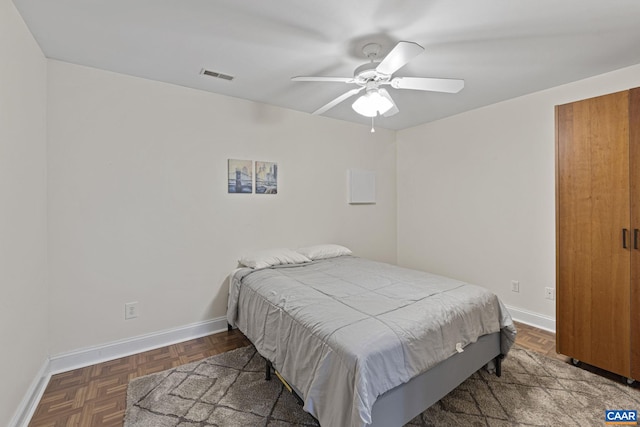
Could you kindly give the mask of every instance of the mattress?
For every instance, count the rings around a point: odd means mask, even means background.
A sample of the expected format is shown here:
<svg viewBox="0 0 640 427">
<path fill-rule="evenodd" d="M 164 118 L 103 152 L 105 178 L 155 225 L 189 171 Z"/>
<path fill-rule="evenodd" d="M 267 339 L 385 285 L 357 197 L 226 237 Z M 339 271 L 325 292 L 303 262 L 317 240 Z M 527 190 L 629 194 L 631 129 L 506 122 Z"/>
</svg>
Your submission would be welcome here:
<svg viewBox="0 0 640 427">
<path fill-rule="evenodd" d="M 484 288 L 445 277 L 351 256 L 344 256 L 302 264 L 288 265 L 256 270 L 238 269 L 231 277 L 228 310 L 228 324 L 238 327 L 253 343 L 260 354 L 272 362 L 275 367 L 302 394 L 305 410 L 315 416 L 323 426 L 365 426 L 371 423 L 371 409 L 378 396 L 406 382 L 460 351 L 483 335 L 501 331 L 501 353 L 506 355 L 514 341 L 516 332 L 510 315 L 498 297 Z"/>
</svg>

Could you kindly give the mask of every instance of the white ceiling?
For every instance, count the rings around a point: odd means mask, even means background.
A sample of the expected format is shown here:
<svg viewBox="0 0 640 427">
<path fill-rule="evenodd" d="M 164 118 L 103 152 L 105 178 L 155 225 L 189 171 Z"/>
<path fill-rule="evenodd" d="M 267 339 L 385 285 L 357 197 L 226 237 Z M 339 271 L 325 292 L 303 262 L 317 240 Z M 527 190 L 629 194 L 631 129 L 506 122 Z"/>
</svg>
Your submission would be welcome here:
<svg viewBox="0 0 640 427">
<path fill-rule="evenodd" d="M 382 44 L 384 55 L 400 40 L 417 42 L 427 50 L 394 75 L 465 79 L 465 88 L 457 94 L 450 94 L 389 89 L 401 112 L 393 117 L 376 119 L 376 126 L 392 129 L 403 129 L 517 96 L 640 63 L 640 0 L 373 0 L 13 0 L 47 57 L 55 59 L 265 103 L 310 113 L 355 86 L 342 83 L 290 82 L 291 77 L 301 75 L 328 76 L 352 76 L 355 68 L 366 61 L 361 52 L 362 45 L 373 41 Z M 329 117 L 361 123 L 371 123 L 351 110 L 352 99 L 325 113 Z M 235 76 L 232 82 L 199 75 L 203 68 Z"/>
</svg>

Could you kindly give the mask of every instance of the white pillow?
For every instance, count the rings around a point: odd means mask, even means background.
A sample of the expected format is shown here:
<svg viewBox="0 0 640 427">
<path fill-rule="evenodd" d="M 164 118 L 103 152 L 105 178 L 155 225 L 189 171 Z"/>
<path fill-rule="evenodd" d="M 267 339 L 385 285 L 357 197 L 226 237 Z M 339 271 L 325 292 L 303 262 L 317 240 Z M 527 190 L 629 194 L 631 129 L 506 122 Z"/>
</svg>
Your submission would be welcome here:
<svg viewBox="0 0 640 427">
<path fill-rule="evenodd" d="M 242 256 L 239 261 L 239 263 L 247 267 L 256 269 L 269 267 L 271 266 L 285 264 L 296 264 L 310 262 L 311 259 L 295 251 L 285 248 L 280 248 L 274 249 L 253 252 Z"/>
<path fill-rule="evenodd" d="M 312 260 L 316 260 L 336 257 L 346 255 L 352 254 L 352 251 L 346 247 L 335 244 L 324 244 L 320 245 L 316 245 L 297 249 L 297 252 Z"/>
</svg>

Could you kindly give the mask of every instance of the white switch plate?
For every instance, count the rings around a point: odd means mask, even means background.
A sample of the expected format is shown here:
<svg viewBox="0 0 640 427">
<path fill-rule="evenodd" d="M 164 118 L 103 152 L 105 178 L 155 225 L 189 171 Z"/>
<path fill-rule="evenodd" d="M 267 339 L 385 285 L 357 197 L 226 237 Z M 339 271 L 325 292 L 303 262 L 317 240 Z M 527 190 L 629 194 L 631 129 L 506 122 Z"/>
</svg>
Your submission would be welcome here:
<svg viewBox="0 0 640 427">
<path fill-rule="evenodd" d="M 519 292 L 519 281 L 513 280 L 511 282 L 511 288 L 512 292 Z"/>
</svg>

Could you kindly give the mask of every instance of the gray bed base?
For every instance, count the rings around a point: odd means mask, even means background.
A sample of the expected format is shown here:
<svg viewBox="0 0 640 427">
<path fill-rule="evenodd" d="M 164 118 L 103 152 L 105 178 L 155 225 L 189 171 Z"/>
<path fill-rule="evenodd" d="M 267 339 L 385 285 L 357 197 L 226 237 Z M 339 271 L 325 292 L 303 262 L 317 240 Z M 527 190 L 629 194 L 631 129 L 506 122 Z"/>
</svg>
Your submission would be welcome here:
<svg viewBox="0 0 640 427">
<path fill-rule="evenodd" d="M 501 376 L 501 361 L 504 356 L 500 353 L 500 331 L 492 334 L 482 336 L 474 343 L 467 345 L 463 352 L 455 354 L 429 370 L 405 383 L 390 390 L 378 397 L 372 408 L 372 422 L 371 427 L 401 427 L 445 396 L 482 367 L 493 361 L 496 375 Z M 293 394 L 300 404 L 303 403 L 298 390 L 278 375 L 285 385 Z M 267 381 L 271 379 L 272 364 L 268 360 L 265 372 Z"/>
</svg>

